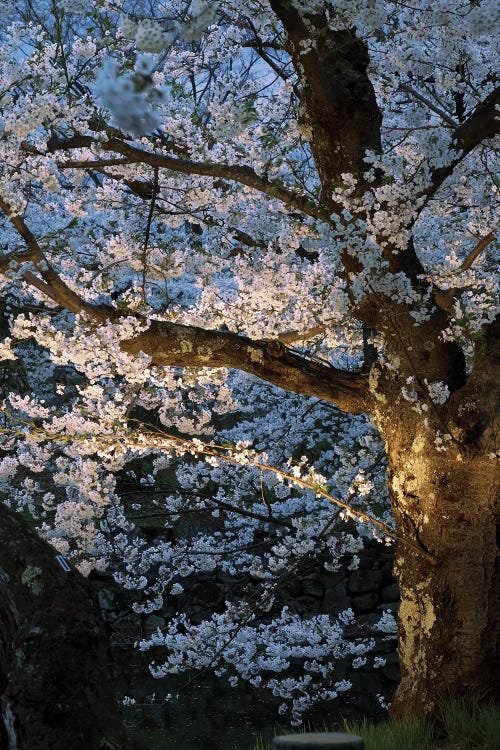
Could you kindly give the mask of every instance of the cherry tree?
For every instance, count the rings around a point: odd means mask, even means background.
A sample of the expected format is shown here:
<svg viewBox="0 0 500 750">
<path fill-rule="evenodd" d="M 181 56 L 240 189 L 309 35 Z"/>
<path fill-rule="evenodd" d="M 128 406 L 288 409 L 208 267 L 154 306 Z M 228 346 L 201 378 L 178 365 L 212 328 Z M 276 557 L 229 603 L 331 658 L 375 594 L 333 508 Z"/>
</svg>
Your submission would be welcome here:
<svg viewBox="0 0 500 750">
<path fill-rule="evenodd" d="M 371 644 L 352 647 L 342 636 L 342 620 L 311 618 L 309 625 L 283 611 L 271 620 L 255 620 L 256 611 L 272 607 L 281 573 L 314 552 L 333 567 L 344 554 L 355 555 L 364 534 L 397 541 L 396 573 L 402 593 L 397 633 L 402 677 L 391 710 L 395 716 L 433 711 L 443 694 L 476 691 L 498 696 L 498 353 L 495 138 L 498 131 L 497 44 L 490 27 L 499 16 L 494 2 L 369 2 L 305 0 L 234 1 L 173 0 L 117 6 L 109 0 L 41 0 L 2 7 L 1 125 L 2 293 L 10 327 L 1 346 L 3 360 L 21 363 L 33 394 L 14 382 L 5 389 L 2 469 L 8 504 L 36 519 L 40 532 L 84 574 L 113 562 L 119 582 L 144 592 L 137 609 L 150 612 L 181 591 L 183 575 L 221 565 L 230 574 L 246 569 L 262 582 L 257 605 L 228 603 L 225 611 L 196 626 L 179 618 L 141 647 L 168 646 L 171 656 L 153 669 L 158 675 L 195 666 L 260 683 L 263 671 L 285 672 L 295 644 L 310 665 L 301 682 L 289 676 L 268 679 L 268 687 L 292 702 L 295 716 L 309 706 L 308 690 L 330 699 L 350 686 L 334 679 L 333 651 L 363 659 Z M 186 511 L 213 514 L 214 528 L 191 538 L 186 548 L 165 539 L 152 546 L 140 540 L 130 511 L 141 512 L 141 499 L 126 502 L 122 484 L 130 481 L 156 494 L 168 528 Z M 357 522 L 357 534 L 341 533 L 332 508 Z M 250 659 L 248 643 L 269 643 L 265 658 Z M 151 470 L 138 478 L 137 461 Z"/>
</svg>

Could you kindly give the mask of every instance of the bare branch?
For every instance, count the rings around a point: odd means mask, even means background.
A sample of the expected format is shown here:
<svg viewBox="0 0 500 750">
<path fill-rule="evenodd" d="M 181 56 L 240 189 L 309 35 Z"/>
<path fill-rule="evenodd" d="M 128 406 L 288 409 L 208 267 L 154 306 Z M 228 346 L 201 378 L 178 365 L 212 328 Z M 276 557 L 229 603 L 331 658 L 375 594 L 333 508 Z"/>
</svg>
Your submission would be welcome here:
<svg viewBox="0 0 500 750">
<path fill-rule="evenodd" d="M 275 525 L 284 527 L 292 530 L 295 528 L 292 522 L 285 519 L 279 518 L 271 514 L 262 514 L 228 503 L 201 491 L 166 485 L 160 485 L 159 488 L 153 489 L 149 487 L 140 489 L 129 493 L 122 493 L 122 497 L 126 494 L 130 494 L 134 495 L 134 503 L 136 499 L 135 495 L 145 491 L 148 495 L 157 494 L 167 495 L 170 494 L 178 494 L 198 498 L 211 503 L 213 507 L 219 508 L 241 516 L 251 518 Z M 153 517 L 160 515 L 178 515 L 182 513 L 188 514 L 198 512 L 205 512 L 204 509 L 193 508 L 181 511 L 177 507 L 175 512 L 169 511 L 159 511 L 155 513 L 147 514 L 138 514 L 135 518 Z M 135 517 L 128 515 L 128 519 Z"/>
<path fill-rule="evenodd" d="M 264 48 L 263 42 L 250 18 L 246 18 L 247 21 L 253 33 L 255 41 L 251 46 L 256 50 L 259 55 L 273 70 L 276 74 L 286 82 L 289 80 L 290 76 L 285 71 L 286 65 L 278 65 Z M 298 101 L 300 101 L 300 92 L 297 86 L 293 84 L 292 89 Z"/>
<path fill-rule="evenodd" d="M 461 266 L 461 270 L 464 271 L 470 269 L 470 268 L 476 259 L 496 238 L 496 234 L 494 232 L 490 232 L 479 240 L 476 245 L 471 251 L 463 262 Z"/>
<path fill-rule="evenodd" d="M 439 107 L 433 102 L 411 86 L 402 82 L 398 88 L 405 91 L 426 105 L 430 109 L 440 116 L 444 121 L 454 129 L 458 128 L 458 123 L 449 116 L 448 113 Z"/>
<path fill-rule="evenodd" d="M 50 286 L 36 276 L 29 270 L 22 273 L 24 280 L 28 282 L 32 286 L 36 288 L 44 294 L 55 301 L 58 301 L 55 299 L 56 295 Z"/>
</svg>

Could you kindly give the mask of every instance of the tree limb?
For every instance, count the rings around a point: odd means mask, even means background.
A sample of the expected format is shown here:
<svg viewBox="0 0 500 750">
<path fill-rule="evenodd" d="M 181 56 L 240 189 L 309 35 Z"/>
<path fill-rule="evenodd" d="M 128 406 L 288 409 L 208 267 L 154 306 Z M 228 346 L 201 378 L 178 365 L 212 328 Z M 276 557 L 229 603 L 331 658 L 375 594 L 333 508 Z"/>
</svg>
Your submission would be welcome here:
<svg viewBox="0 0 500 750">
<path fill-rule="evenodd" d="M 337 405 L 340 409 L 353 413 L 367 412 L 369 402 L 368 377 L 365 373 L 343 371 L 315 361 L 290 350 L 278 340 L 253 340 L 235 333 L 209 330 L 162 321 L 152 320 L 149 329 L 133 339 L 122 342 L 122 348 L 132 355 L 141 351 L 152 357 L 152 364 L 163 366 L 198 367 L 227 367 L 242 370 L 288 391 L 316 397 Z"/>
<path fill-rule="evenodd" d="M 195 161 L 152 152 L 132 145 L 114 137 L 110 138 L 106 141 L 98 141 L 88 135 L 70 138 L 53 138 L 48 141 L 47 146 L 49 152 L 94 146 L 98 145 L 100 150 L 122 154 L 129 163 L 138 163 L 182 173 L 226 179 L 240 183 L 280 201 L 312 217 L 330 223 L 330 213 L 304 196 L 278 183 L 257 174 L 254 169 L 245 165 L 229 165 Z M 100 159 L 93 160 L 57 161 L 58 167 L 62 169 L 70 168 L 79 169 L 100 169 Z M 103 160 L 103 166 L 109 166 L 109 160 Z"/>
<path fill-rule="evenodd" d="M 433 197 L 447 177 L 451 175 L 458 164 L 475 148 L 485 140 L 493 137 L 500 132 L 500 122 L 496 108 L 500 103 L 500 86 L 487 96 L 485 100 L 479 103 L 466 121 L 456 128 L 452 136 L 453 144 L 457 152 L 457 156 L 450 164 L 435 170 L 431 176 L 431 182 L 427 190 L 423 194 L 426 199 L 424 205 Z"/>
<path fill-rule="evenodd" d="M 36 287 L 53 300 L 69 311 L 76 313 L 85 313 L 92 319 L 103 323 L 118 316 L 117 311 L 110 307 L 103 305 L 93 305 L 88 303 L 75 292 L 67 286 L 47 260 L 37 240 L 21 216 L 15 213 L 8 202 L 0 196 L 0 208 L 28 246 L 28 251 L 23 253 L 12 253 L 0 258 L 0 271 L 7 275 L 14 275 L 19 274 L 27 283 Z M 40 274 L 43 280 L 38 279 L 29 268 L 22 268 L 25 263 L 30 263 Z"/>
<path fill-rule="evenodd" d="M 320 324 L 301 332 L 294 331 L 292 330 L 284 332 L 278 335 L 278 340 L 283 343 L 288 345 L 304 341 L 307 341 L 323 333 L 327 330 L 327 326 L 324 324 Z"/>
<path fill-rule="evenodd" d="M 334 188 L 342 185 L 342 174 L 352 174 L 357 181 L 353 194 L 355 198 L 377 185 L 377 180 L 371 184 L 363 177 L 369 166 L 366 160 L 366 151 L 381 152 L 381 130 L 382 116 L 377 103 L 373 86 L 368 75 L 369 57 L 366 43 L 356 36 L 355 29 L 332 31 L 324 14 L 301 13 L 289 0 L 270 0 L 271 7 L 283 24 L 287 35 L 287 47 L 302 85 L 300 124 L 310 146 L 322 185 L 322 200 L 331 213 L 340 214 L 345 206 L 337 203 Z M 409 243 L 404 252 L 393 253 L 389 245 L 384 254 L 392 273 L 403 271 L 413 283 L 418 282 L 418 276 L 423 270 L 413 245 Z M 357 258 L 345 250 L 341 255 L 348 287 L 350 273 L 359 273 L 361 266 Z M 359 320 L 376 325 L 376 305 L 367 300 L 363 311 L 358 309 Z"/>
<path fill-rule="evenodd" d="M 353 413 L 367 412 L 369 402 L 368 377 L 366 373 L 342 371 L 310 359 L 290 350 L 278 340 L 255 341 L 235 333 L 211 330 L 151 319 L 147 330 L 121 343 L 122 349 L 133 356 L 141 351 L 151 357 L 152 365 L 186 367 L 228 367 L 245 371 L 286 390 L 319 398 L 337 405 L 340 409 Z M 0 197 L 0 206 L 17 230 L 29 245 L 29 253 L 8 255 L 0 260 L 0 271 L 8 272 L 21 256 L 31 261 L 44 281 L 38 280 L 29 269 L 21 270 L 21 277 L 28 283 L 34 285 L 63 307 L 75 313 L 83 313 L 96 323 L 117 322 L 124 316 L 112 307 L 88 303 L 66 285 L 46 259 L 37 241 L 22 217 L 13 214 L 7 202 Z"/>
<path fill-rule="evenodd" d="M 336 180 L 340 181 L 342 174 L 349 173 L 359 180 L 357 192 L 362 193 L 366 186 L 362 178 L 367 166 L 364 160 L 367 148 L 379 153 L 381 149 L 381 115 L 377 104 L 373 87 L 367 73 L 369 60 L 366 44 L 356 37 L 354 30 L 331 31 L 325 14 L 301 13 L 292 2 L 285 0 L 270 0 L 271 7 L 284 26 L 287 36 L 287 48 L 299 77 L 302 89 L 301 126 L 310 144 L 323 188 L 323 200 L 330 210 L 337 212 L 338 208 L 332 195 Z"/>
<path fill-rule="evenodd" d="M 494 232 L 490 232 L 480 239 L 478 241 L 474 248 L 472 249 L 463 262 L 461 266 L 461 270 L 465 271 L 471 268 L 472 265 L 476 259 L 496 238 L 496 234 Z"/>
</svg>

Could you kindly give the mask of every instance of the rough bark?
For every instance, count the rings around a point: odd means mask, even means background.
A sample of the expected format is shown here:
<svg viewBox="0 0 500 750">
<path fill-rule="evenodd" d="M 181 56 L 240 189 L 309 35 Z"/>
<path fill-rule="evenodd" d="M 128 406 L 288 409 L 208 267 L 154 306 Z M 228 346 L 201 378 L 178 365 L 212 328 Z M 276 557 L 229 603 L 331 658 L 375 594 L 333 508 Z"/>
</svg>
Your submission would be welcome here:
<svg viewBox="0 0 500 750">
<path fill-rule="evenodd" d="M 366 44 L 357 37 L 353 29 L 338 31 L 329 30 L 326 15 L 301 12 L 291 3 L 286 0 L 270 0 L 271 7 L 283 24 L 287 37 L 287 47 L 300 80 L 302 90 L 301 105 L 301 127 L 309 142 L 323 187 L 323 201 L 332 211 L 337 209 L 332 194 L 333 188 L 341 184 L 341 174 L 350 173 L 360 180 L 359 191 L 365 188 L 362 176 L 366 169 L 365 154 L 367 148 L 377 152 L 381 149 L 380 130 L 382 117 L 376 101 L 374 88 L 367 74 L 369 59 Z"/>
<path fill-rule="evenodd" d="M 497 340 L 486 335 L 481 359 L 467 381 L 459 385 L 445 404 L 437 406 L 428 398 L 426 415 L 416 413 L 412 405 L 401 396 L 401 384 L 384 375 L 372 377 L 372 389 L 377 405 L 372 413 L 380 429 L 387 450 L 389 487 L 398 536 L 395 574 L 401 589 L 401 606 L 399 614 L 399 647 L 401 679 L 391 710 L 392 716 L 435 712 L 441 699 L 450 695 L 481 695 L 500 700 L 500 478 L 495 453 L 498 430 L 498 369 Z M 452 435 L 441 444 L 440 437 L 447 434 Z"/>
<path fill-rule="evenodd" d="M 290 350 L 287 346 L 276 340 L 255 341 L 243 336 L 221 331 L 212 331 L 195 327 L 156 321 L 152 321 L 148 330 L 133 339 L 122 343 L 122 348 L 129 353 L 135 354 L 141 351 L 151 356 L 154 364 L 162 366 L 188 366 L 231 367 L 245 371 L 286 390 L 320 398 L 352 413 L 366 412 L 369 397 L 367 373 L 359 371 L 343 371 L 308 358 Z"/>
<path fill-rule="evenodd" d="M 455 446 L 444 452 L 437 451 L 429 431 L 422 427 L 409 429 L 407 421 L 392 428 L 397 434 L 388 445 L 390 487 L 393 509 L 400 539 L 397 551 L 395 574 L 401 589 L 401 605 L 399 613 L 399 648 L 401 679 L 391 710 L 394 716 L 435 712 L 440 698 L 450 695 L 481 695 L 500 699 L 500 637 L 498 475 L 494 462 L 484 453 L 464 456 Z M 415 543 L 435 559 L 434 565 L 416 549 Z"/>
<path fill-rule="evenodd" d="M 126 736 L 115 693 L 112 658 L 104 625 L 87 581 L 77 571 L 65 572 L 58 564 L 55 551 L 34 532 L 23 518 L 0 504 L 0 692 L 1 696 L 0 747 L 12 750 L 96 750 L 125 748 Z"/>
</svg>

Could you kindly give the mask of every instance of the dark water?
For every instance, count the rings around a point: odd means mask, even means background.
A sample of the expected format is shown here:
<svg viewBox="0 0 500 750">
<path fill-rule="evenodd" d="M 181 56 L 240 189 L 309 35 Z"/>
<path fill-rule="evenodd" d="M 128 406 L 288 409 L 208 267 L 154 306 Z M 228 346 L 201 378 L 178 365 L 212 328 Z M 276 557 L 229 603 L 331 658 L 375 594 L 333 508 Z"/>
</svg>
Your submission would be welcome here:
<svg viewBox="0 0 500 750">
<path fill-rule="evenodd" d="M 168 680 L 156 680 L 149 674 L 142 654 L 127 650 L 122 653 L 122 674 L 127 673 L 127 684 L 123 684 L 122 695 L 134 696 L 137 704 L 124 707 L 124 715 L 132 741 L 131 750 L 268 750 L 271 740 L 274 736 L 294 731 L 286 721 L 280 720 L 278 709 L 281 700 L 272 696 L 268 691 L 260 691 L 243 683 L 234 688 L 209 673 L 192 682 L 189 692 L 182 692 L 182 687 L 186 682 L 186 676 L 169 676 Z M 331 701 L 319 705 L 305 717 L 308 731 L 340 731 L 343 726 L 343 718 L 358 719 L 370 713 L 350 701 L 341 705 Z M 176 701 L 165 701 L 166 694 L 180 691 Z"/>
<path fill-rule="evenodd" d="M 265 750 L 267 743 L 274 735 L 290 731 L 287 725 L 280 726 L 277 722 L 277 708 L 276 701 L 269 700 L 270 696 L 254 691 L 234 689 L 213 678 L 199 685 L 192 694 L 184 695 L 177 702 L 142 704 L 126 707 L 124 717 L 131 728 L 132 746 L 134 750 Z"/>
<path fill-rule="evenodd" d="M 331 712 L 318 711 L 314 721 L 307 722 L 301 729 L 293 729 L 287 724 L 280 724 L 277 720 L 276 706 L 270 706 L 265 697 L 254 700 L 247 714 L 242 710 L 244 706 L 235 704 L 234 698 L 224 701 L 225 696 L 221 695 L 218 710 L 213 710 L 213 704 L 208 709 L 206 702 L 195 698 L 189 701 L 181 701 L 178 707 L 167 708 L 163 705 L 141 705 L 129 708 L 127 712 L 135 725 L 131 730 L 130 735 L 132 743 L 131 750 L 269 750 L 274 736 L 295 731 L 338 731 L 343 729 L 343 720 L 340 716 L 334 717 Z M 151 726 L 156 720 L 157 728 Z M 216 700 L 216 695 L 212 692 L 212 697 Z"/>
<path fill-rule="evenodd" d="M 184 736 L 175 735 L 169 729 L 159 730 L 144 729 L 131 732 L 132 744 L 132 750 L 266 750 L 275 734 L 274 728 L 270 727 L 261 732 L 256 730 L 254 726 L 249 725 L 246 731 L 242 726 L 237 731 L 229 731 L 223 736 L 208 736 L 200 730 L 194 730 L 187 727 Z"/>
</svg>

